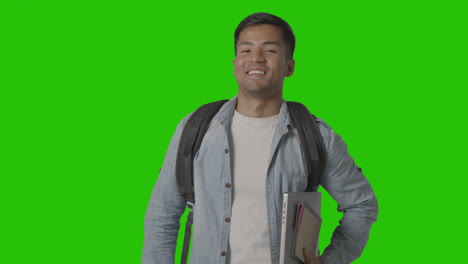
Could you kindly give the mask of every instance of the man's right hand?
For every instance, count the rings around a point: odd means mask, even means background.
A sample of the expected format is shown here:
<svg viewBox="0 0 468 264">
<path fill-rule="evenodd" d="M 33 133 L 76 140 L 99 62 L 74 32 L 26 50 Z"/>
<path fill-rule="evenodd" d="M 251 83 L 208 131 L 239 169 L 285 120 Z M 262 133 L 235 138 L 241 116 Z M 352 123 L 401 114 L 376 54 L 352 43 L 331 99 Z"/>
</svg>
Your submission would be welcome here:
<svg viewBox="0 0 468 264">
<path fill-rule="evenodd" d="M 323 262 L 317 257 L 313 257 L 309 255 L 306 251 L 305 247 L 303 247 L 303 254 L 305 259 L 306 264 L 323 264 Z"/>
</svg>

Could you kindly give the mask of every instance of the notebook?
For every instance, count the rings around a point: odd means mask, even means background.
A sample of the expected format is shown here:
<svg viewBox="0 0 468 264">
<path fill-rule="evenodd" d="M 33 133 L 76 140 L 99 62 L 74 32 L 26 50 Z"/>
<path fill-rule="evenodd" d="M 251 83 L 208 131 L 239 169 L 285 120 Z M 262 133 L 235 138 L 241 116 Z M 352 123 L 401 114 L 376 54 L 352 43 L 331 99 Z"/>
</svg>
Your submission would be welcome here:
<svg viewBox="0 0 468 264">
<path fill-rule="evenodd" d="M 318 238 L 321 222 L 320 214 L 321 202 L 321 193 L 317 192 L 298 192 L 294 193 L 283 193 L 283 210 L 280 247 L 280 264 L 294 264 L 303 263 L 304 259 L 302 251 L 302 246 L 307 244 L 306 248 L 311 256 L 318 256 Z M 296 233 L 296 226 L 298 230 Z M 299 226 L 296 225 L 300 222 Z"/>
</svg>

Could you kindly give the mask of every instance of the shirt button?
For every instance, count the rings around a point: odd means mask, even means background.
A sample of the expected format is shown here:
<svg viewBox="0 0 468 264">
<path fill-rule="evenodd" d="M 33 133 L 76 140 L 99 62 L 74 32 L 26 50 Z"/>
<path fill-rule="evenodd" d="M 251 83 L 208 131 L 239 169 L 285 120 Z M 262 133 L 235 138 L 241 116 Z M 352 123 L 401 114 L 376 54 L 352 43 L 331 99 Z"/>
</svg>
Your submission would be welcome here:
<svg viewBox="0 0 468 264">
<path fill-rule="evenodd" d="M 227 254 L 227 253 L 223 251 L 221 254 L 221 256 L 226 256 Z"/>
<path fill-rule="evenodd" d="M 227 188 L 231 188 L 231 184 L 228 183 L 224 186 Z"/>
<path fill-rule="evenodd" d="M 228 223 L 230 223 L 231 219 L 230 218 L 226 218 L 225 221 Z"/>
<path fill-rule="evenodd" d="M 227 148 L 223 151 L 226 153 L 230 152 L 229 151 Z"/>
</svg>

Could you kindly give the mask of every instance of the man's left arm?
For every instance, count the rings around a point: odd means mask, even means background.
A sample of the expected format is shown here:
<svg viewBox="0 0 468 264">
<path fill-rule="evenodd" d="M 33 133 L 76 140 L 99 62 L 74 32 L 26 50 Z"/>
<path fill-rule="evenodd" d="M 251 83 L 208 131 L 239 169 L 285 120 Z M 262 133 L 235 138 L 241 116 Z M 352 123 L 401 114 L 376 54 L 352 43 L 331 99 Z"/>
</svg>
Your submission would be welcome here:
<svg viewBox="0 0 468 264">
<path fill-rule="evenodd" d="M 324 188 L 338 203 L 338 211 L 343 212 L 343 216 L 338 227 L 334 231 L 330 244 L 320 257 L 323 263 L 328 264 L 343 264 L 350 263 L 361 255 L 364 248 L 368 240 L 370 228 L 377 218 L 378 209 L 375 195 L 368 181 L 355 164 L 353 159 L 348 153 L 346 145 L 340 136 L 327 127 L 322 126 L 321 128 L 324 139 L 327 155 L 326 166 L 320 183 Z"/>
</svg>

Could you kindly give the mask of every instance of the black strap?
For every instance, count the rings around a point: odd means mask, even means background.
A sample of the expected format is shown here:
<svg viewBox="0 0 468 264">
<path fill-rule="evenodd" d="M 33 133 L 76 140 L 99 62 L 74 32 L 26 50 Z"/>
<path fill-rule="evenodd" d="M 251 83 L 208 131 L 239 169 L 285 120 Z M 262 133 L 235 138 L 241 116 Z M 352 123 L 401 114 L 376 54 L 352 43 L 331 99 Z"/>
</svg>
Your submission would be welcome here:
<svg viewBox="0 0 468 264">
<path fill-rule="evenodd" d="M 183 246 L 182 250 L 181 263 L 182 264 L 188 263 L 187 262 L 187 261 L 190 245 L 191 229 L 193 222 L 193 211 L 190 211 L 187 218 L 185 230 Z"/>
<path fill-rule="evenodd" d="M 182 251 L 181 264 L 186 264 L 190 245 L 191 231 L 191 227 L 193 223 L 193 213 L 195 198 L 193 184 L 193 157 L 198 151 L 209 124 L 214 116 L 228 99 L 210 103 L 202 106 L 197 109 L 188 120 L 181 135 L 176 161 L 176 177 L 179 194 L 185 197 L 187 202 L 187 206 L 190 210 L 187 219 L 185 231 L 183 247 Z"/>
<path fill-rule="evenodd" d="M 296 127 L 298 132 L 308 171 L 308 184 L 306 190 L 308 192 L 316 191 L 320 182 L 320 176 L 322 175 L 325 165 L 325 148 L 321 134 L 316 124 L 316 117 L 308 111 L 308 110 L 303 104 L 296 102 L 287 102 L 292 122 Z"/>
<path fill-rule="evenodd" d="M 179 194 L 186 197 L 189 202 L 194 202 L 193 181 L 193 158 L 195 154 L 199 149 L 205 133 L 211 120 L 221 107 L 227 100 L 223 100 L 204 105 L 198 108 L 188 120 L 185 126 L 180 139 L 176 161 L 176 177 Z"/>
</svg>

